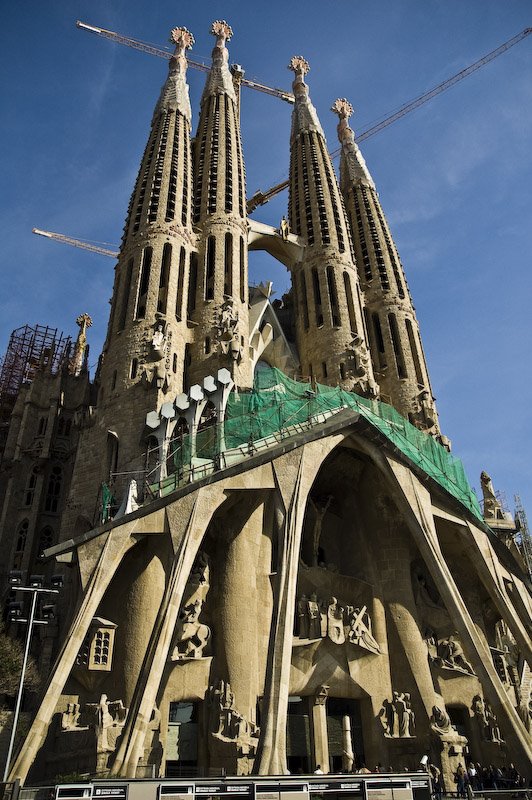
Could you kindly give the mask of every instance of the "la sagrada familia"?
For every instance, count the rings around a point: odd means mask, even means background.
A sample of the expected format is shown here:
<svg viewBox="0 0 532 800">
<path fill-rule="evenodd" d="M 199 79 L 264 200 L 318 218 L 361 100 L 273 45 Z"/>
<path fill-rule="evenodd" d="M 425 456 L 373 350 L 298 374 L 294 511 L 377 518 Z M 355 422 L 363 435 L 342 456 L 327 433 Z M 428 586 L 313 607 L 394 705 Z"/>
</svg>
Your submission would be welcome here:
<svg viewBox="0 0 532 800">
<path fill-rule="evenodd" d="M 10 419 L 0 476 L 3 501 L 0 528 L 7 570 L 65 576 L 54 623 L 35 629 L 33 650 L 45 679 L 27 735 L 11 766 L 11 777 L 38 783 L 71 772 L 114 776 L 239 775 L 354 770 L 363 763 L 387 770 L 417 769 L 423 754 L 441 767 L 449 788 L 457 763 L 513 764 L 531 778 L 531 593 L 525 562 L 513 538 L 514 524 L 502 510 L 485 475 L 483 512 L 440 429 L 416 316 L 403 268 L 374 184 L 349 123 L 352 108 L 345 98 L 333 102 L 342 154 L 338 182 L 306 80 L 309 64 L 298 55 L 288 65 L 294 74 L 288 210 L 278 229 L 248 218 L 239 115 L 239 68 L 229 68 L 230 25 L 217 20 L 210 31 L 216 39 L 202 97 L 197 132 L 192 139 L 186 53 L 194 38 L 184 27 L 172 30 L 175 51 L 154 114 L 128 210 L 116 270 L 107 335 L 94 382 L 89 379 L 84 355 L 90 318 L 81 315 L 79 340 L 58 364 L 45 358 L 20 392 Z M 263 249 L 289 269 L 292 290 L 280 301 L 271 302 L 271 284 L 248 286 L 248 252 Z"/>
</svg>

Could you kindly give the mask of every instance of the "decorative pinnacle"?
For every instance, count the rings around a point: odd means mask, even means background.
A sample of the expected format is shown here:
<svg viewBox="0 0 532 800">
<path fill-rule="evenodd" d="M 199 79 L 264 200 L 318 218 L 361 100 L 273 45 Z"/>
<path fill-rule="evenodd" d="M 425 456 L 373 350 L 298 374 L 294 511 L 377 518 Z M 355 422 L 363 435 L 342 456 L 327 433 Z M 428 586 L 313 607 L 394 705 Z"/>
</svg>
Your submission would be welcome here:
<svg viewBox="0 0 532 800">
<path fill-rule="evenodd" d="M 287 68 L 292 71 L 297 75 L 299 74 L 304 76 L 310 71 L 310 67 L 308 61 L 304 57 L 300 56 L 293 56 L 290 61 Z"/>
<path fill-rule="evenodd" d="M 195 42 L 194 36 L 192 34 L 186 27 L 176 27 L 171 30 L 169 41 L 179 47 L 185 49 L 191 49 Z"/>
<path fill-rule="evenodd" d="M 233 31 L 230 25 L 224 20 L 217 20 L 212 23 L 210 31 L 212 34 L 219 38 L 221 38 L 225 41 L 230 41 L 233 35 Z"/>
<path fill-rule="evenodd" d="M 354 109 L 351 103 L 345 98 L 337 98 L 331 107 L 331 111 L 336 114 L 341 119 L 347 120 L 354 113 Z"/>
<path fill-rule="evenodd" d="M 84 314 L 79 315 L 76 320 L 76 324 L 81 328 L 81 332 L 84 332 L 87 328 L 92 326 L 92 318 L 86 313 L 82 313 Z"/>
</svg>

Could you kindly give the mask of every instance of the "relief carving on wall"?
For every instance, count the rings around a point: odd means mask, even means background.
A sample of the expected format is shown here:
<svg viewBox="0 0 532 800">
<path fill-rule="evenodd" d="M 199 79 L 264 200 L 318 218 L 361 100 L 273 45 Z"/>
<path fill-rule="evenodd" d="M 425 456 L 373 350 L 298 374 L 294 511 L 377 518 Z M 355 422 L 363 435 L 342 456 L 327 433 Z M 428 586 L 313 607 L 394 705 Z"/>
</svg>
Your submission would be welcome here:
<svg viewBox="0 0 532 800">
<path fill-rule="evenodd" d="M 235 707 L 235 699 L 229 683 L 220 679 L 217 684 L 209 687 L 206 696 L 208 706 L 210 734 L 216 739 L 226 742 L 236 743 L 239 755 L 255 755 L 260 731 L 256 724 L 247 720 Z"/>
<path fill-rule="evenodd" d="M 211 628 L 199 620 L 210 585 L 209 579 L 210 569 L 208 556 L 204 552 L 200 551 L 190 575 L 184 594 L 184 599 L 175 629 L 174 644 L 171 655 L 170 660 L 175 661 L 186 659 L 194 659 L 202 657 L 211 637 Z"/>
<path fill-rule="evenodd" d="M 384 729 L 385 736 L 388 738 L 413 738 L 415 735 L 415 716 L 411 706 L 411 699 L 409 693 L 401 693 L 394 691 L 392 701 L 385 699 L 379 716 Z"/>
<path fill-rule="evenodd" d="M 316 593 L 312 593 L 308 598 L 304 593 L 297 602 L 296 606 L 297 616 L 297 635 L 300 640 L 316 641 L 322 638 L 328 638 L 334 643 L 340 645 L 347 641 L 357 646 L 376 654 L 381 653 L 378 643 L 372 635 L 371 619 L 366 606 L 359 607 L 339 603 L 336 597 L 332 597 L 327 601 L 318 600 Z"/>
<path fill-rule="evenodd" d="M 458 672 L 462 674 L 475 675 L 472 665 L 467 660 L 460 642 L 456 633 L 450 635 L 446 637 L 439 639 L 434 632 L 430 632 L 426 638 L 430 661 L 436 666 L 444 669 Z"/>
<path fill-rule="evenodd" d="M 239 363 L 242 357 L 242 349 L 240 339 L 240 323 L 238 310 L 232 298 L 227 298 L 219 308 L 216 329 L 216 337 L 219 349 L 223 354 L 230 355 L 231 359 Z"/>
<path fill-rule="evenodd" d="M 497 722 L 496 716 L 489 702 L 484 700 L 481 695 L 478 694 L 473 697 L 472 707 L 479 726 L 482 739 L 485 741 L 501 744 L 504 740 Z"/>
</svg>

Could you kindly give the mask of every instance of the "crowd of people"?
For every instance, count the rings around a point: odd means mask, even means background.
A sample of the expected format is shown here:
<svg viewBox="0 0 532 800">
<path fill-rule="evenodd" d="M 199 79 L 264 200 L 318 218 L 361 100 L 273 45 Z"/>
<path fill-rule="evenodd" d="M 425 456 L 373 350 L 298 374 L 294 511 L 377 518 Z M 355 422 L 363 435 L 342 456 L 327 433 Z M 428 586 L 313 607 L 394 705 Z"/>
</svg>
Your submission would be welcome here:
<svg viewBox="0 0 532 800">
<path fill-rule="evenodd" d="M 500 790 L 527 789 L 525 777 L 520 775 L 512 762 L 509 766 L 498 767 L 493 765 L 483 766 L 479 763 L 471 762 L 467 765 L 459 764 L 454 777 L 456 798 L 470 798 L 473 792 L 479 792 L 487 789 Z M 440 800 L 444 791 L 440 770 L 435 765 L 429 764 L 429 771 L 431 775 L 433 787 L 433 795 L 436 800 Z M 450 787 L 445 787 L 447 794 L 453 793 Z"/>
</svg>

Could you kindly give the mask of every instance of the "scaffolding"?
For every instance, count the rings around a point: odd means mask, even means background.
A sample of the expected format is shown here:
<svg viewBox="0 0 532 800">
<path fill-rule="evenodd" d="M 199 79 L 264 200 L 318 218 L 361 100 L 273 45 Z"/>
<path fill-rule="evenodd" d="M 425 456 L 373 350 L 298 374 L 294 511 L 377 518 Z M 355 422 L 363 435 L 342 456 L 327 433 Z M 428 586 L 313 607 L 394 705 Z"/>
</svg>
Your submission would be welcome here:
<svg viewBox="0 0 532 800">
<path fill-rule="evenodd" d="M 71 336 L 65 336 L 55 328 L 38 325 L 26 325 L 14 330 L 11 334 L 6 352 L 0 363 L 0 425 L 2 429 L 0 433 L 0 450 L 12 410 L 21 387 L 25 384 L 31 383 L 38 369 L 45 368 L 52 372 L 56 372 L 63 360 L 71 344 Z"/>
<path fill-rule="evenodd" d="M 526 514 L 521 502 L 520 496 L 517 493 L 514 497 L 515 505 L 515 521 L 517 530 L 516 541 L 522 553 L 527 569 L 530 580 L 532 580 L 532 540 L 529 528 Z"/>
</svg>

